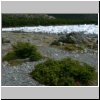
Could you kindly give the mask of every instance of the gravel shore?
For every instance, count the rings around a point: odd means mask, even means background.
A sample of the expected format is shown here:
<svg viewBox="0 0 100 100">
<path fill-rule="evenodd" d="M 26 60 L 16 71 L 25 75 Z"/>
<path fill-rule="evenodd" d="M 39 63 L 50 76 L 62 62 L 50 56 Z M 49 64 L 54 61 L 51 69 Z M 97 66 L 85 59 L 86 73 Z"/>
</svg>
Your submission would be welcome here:
<svg viewBox="0 0 100 100">
<path fill-rule="evenodd" d="M 20 65 L 16 66 L 12 66 L 10 65 L 6 62 L 2 62 L 2 75 L 1 73 L 2 81 L 2 86 L 43 86 L 45 85 L 41 84 L 30 77 L 29 73 L 33 70 L 34 70 L 34 66 L 39 63 L 44 62 L 44 58 L 43 60 L 35 62 L 27 62 L 23 63 Z M 58 48 L 51 47 L 47 45 L 43 45 L 46 43 L 41 42 L 41 39 L 36 40 L 32 38 L 34 37 L 28 36 L 26 35 L 26 36 L 27 37 L 22 40 L 25 41 L 29 38 L 30 42 L 33 44 L 37 45 L 38 47 L 38 49 L 41 53 L 43 55 L 46 57 L 48 57 L 56 59 L 61 59 L 66 57 L 70 57 L 81 61 L 82 62 L 88 63 L 89 64 L 95 67 L 97 72 L 98 72 L 98 56 L 96 53 L 95 55 L 90 53 L 74 53 L 58 49 Z M 2 47 L 2 56 L 4 56 L 11 47 L 11 44 L 12 43 L 18 41 L 22 38 L 18 38 L 23 36 L 16 36 L 16 38 L 14 33 L 10 33 L 14 35 L 8 35 L 7 33 L 3 34 L 2 34 L 2 36 L 10 39 L 11 43 L 10 43 L 8 44 L 3 44 Z"/>
</svg>

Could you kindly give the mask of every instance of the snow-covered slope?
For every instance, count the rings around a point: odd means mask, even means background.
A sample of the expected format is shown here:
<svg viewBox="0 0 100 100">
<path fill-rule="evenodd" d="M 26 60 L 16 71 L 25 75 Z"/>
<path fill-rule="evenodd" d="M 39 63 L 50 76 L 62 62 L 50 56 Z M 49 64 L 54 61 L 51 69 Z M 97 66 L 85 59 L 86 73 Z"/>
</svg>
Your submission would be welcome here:
<svg viewBox="0 0 100 100">
<path fill-rule="evenodd" d="M 30 32 L 35 32 L 50 33 L 56 33 L 56 34 L 60 33 L 64 33 L 79 32 L 83 32 L 87 34 L 89 33 L 92 34 L 98 34 L 98 25 L 91 24 L 89 25 L 83 24 L 85 25 L 69 25 L 55 26 L 39 26 L 25 27 L 21 27 L 7 28 L 2 28 L 2 31 L 15 31 Z"/>
</svg>

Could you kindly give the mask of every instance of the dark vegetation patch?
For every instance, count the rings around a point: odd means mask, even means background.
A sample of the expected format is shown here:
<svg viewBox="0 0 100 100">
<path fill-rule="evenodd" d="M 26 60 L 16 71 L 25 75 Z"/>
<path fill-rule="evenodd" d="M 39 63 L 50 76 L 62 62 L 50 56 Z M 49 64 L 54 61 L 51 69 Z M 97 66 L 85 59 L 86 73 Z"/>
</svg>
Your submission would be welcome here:
<svg viewBox="0 0 100 100">
<path fill-rule="evenodd" d="M 66 59 L 59 60 L 49 59 L 43 63 L 38 64 L 35 66 L 35 70 L 34 70 L 30 73 L 31 77 L 43 84 L 50 86 L 81 86 L 79 85 L 85 86 L 90 85 L 96 80 L 97 74 L 95 71 L 94 67 L 91 66 L 85 63 L 80 63 L 79 61 L 69 58 L 64 58 Z"/>
<path fill-rule="evenodd" d="M 43 26 L 48 25 L 60 25 L 75 24 L 98 24 L 98 15 L 96 14 L 50 14 L 52 15 L 46 14 L 2 14 L 2 27 L 10 27 L 25 26 L 32 26 L 45 25 Z"/>
<path fill-rule="evenodd" d="M 12 45 L 12 51 L 8 52 L 3 58 L 3 60 L 8 61 L 8 62 L 11 61 L 16 61 L 16 59 L 26 59 L 27 58 L 31 61 L 36 61 L 41 59 L 42 57 L 42 56 L 38 51 L 35 45 L 33 45 L 27 42 L 17 42 L 17 43 Z"/>
</svg>

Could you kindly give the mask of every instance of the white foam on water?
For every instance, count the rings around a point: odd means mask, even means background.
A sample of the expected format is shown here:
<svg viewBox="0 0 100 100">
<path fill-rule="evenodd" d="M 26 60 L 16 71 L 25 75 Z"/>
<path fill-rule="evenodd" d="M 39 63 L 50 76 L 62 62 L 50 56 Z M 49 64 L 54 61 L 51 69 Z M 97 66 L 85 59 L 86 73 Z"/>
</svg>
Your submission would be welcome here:
<svg viewBox="0 0 100 100">
<path fill-rule="evenodd" d="M 86 34 L 90 33 L 91 34 L 98 34 L 98 25 L 90 24 L 86 25 L 88 24 L 83 24 L 85 25 L 68 25 L 54 26 L 35 26 L 27 27 L 29 26 L 24 27 L 20 27 L 6 28 L 2 28 L 2 31 L 9 31 L 7 32 L 14 31 L 29 32 L 34 32 L 49 33 L 56 33 L 56 34 L 60 33 L 64 33 L 79 32 L 84 32 Z"/>
</svg>

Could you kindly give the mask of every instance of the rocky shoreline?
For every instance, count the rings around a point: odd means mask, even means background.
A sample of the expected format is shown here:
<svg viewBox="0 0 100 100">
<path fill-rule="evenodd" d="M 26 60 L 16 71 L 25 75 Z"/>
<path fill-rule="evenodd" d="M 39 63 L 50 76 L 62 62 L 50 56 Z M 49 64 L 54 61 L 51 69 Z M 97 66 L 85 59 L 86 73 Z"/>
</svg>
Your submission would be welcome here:
<svg viewBox="0 0 100 100">
<path fill-rule="evenodd" d="M 2 46 L 2 58 L 10 49 L 11 51 L 11 46 L 12 44 L 18 42 L 16 41 L 29 42 L 36 45 L 38 49 L 41 53 L 43 55 L 46 57 L 57 59 L 63 59 L 61 58 L 69 57 L 79 60 L 79 61 L 87 63 L 95 67 L 97 72 L 98 72 L 98 52 L 94 53 L 88 52 L 83 53 L 73 52 L 69 52 L 64 50 L 58 49 L 60 48 L 51 47 L 50 44 L 52 41 L 58 38 L 58 35 L 53 35 L 39 34 L 41 33 L 36 34 L 30 33 L 31 34 L 25 33 L 21 33 L 5 32 L 3 33 L 2 31 L 2 38 L 5 38 L 7 40 L 11 40 L 7 43 L 3 43 Z M 34 65 L 45 61 L 45 59 L 40 60 L 42 61 L 31 62 L 27 62 L 20 64 L 22 65 L 12 66 L 10 65 L 6 62 L 2 62 L 2 76 L 1 74 L 2 78 L 2 86 L 44 86 L 44 85 L 39 83 L 30 77 L 29 72 L 30 72 L 34 69 Z M 97 86 L 97 83 L 96 84 Z"/>
</svg>

